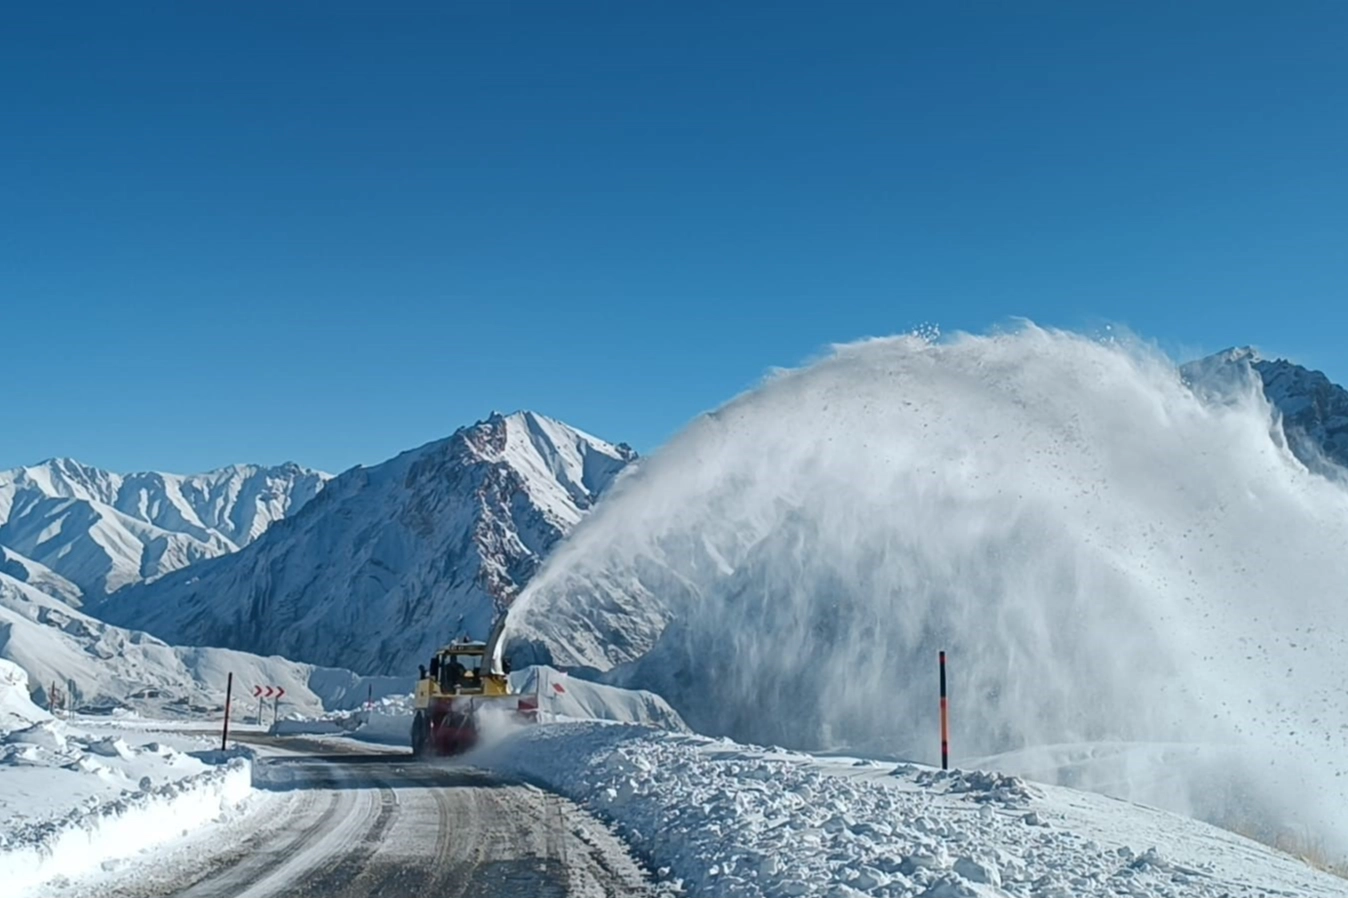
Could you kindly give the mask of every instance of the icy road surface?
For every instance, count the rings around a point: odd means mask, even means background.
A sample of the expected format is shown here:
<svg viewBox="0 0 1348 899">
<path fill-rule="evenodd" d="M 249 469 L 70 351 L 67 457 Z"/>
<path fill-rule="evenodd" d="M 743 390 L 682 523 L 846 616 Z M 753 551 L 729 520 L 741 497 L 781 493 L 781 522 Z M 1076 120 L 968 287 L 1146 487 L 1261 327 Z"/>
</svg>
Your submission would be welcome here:
<svg viewBox="0 0 1348 899">
<path fill-rule="evenodd" d="M 558 796 L 476 768 L 415 761 L 405 754 L 366 752 L 310 740 L 249 737 L 271 745 L 255 763 L 256 804 L 245 817 L 156 849 L 95 878 L 48 882 L 44 895 L 229 896 L 633 896 L 652 895 L 652 885 L 618 838 L 576 805 Z"/>
</svg>

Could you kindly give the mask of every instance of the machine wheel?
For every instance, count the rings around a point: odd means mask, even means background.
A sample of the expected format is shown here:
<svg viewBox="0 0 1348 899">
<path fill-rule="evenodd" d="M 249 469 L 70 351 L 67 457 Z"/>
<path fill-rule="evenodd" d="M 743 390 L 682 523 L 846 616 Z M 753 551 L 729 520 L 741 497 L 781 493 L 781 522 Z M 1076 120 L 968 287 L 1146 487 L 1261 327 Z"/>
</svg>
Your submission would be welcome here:
<svg viewBox="0 0 1348 899">
<path fill-rule="evenodd" d="M 411 733 L 411 744 L 413 755 L 417 757 L 424 757 L 428 754 L 429 742 L 429 728 L 425 717 L 421 711 L 417 711 L 414 716 Z"/>
</svg>

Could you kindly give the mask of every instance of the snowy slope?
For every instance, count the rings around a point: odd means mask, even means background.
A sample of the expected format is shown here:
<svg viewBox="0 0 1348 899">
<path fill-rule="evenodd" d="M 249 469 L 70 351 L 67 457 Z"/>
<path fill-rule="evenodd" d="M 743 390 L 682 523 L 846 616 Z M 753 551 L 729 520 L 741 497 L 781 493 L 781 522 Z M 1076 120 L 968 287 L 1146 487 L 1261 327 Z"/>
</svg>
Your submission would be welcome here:
<svg viewBox="0 0 1348 899">
<path fill-rule="evenodd" d="M 1252 347 L 1230 349 L 1183 366 L 1181 371 L 1195 386 L 1220 389 L 1240 380 L 1250 370 L 1258 377 L 1266 397 L 1279 414 L 1279 422 L 1291 449 L 1311 470 L 1340 479 L 1348 477 L 1344 470 L 1348 465 L 1348 390 L 1331 382 L 1322 372 L 1311 370 L 1284 359 L 1266 360 Z"/>
<path fill-rule="evenodd" d="M 1021 754 L 1022 764 L 1081 776 L 1078 784 L 1224 822 L 1255 816 L 1283 832 L 1323 833 L 1348 858 L 1348 721 L 1340 686 L 1348 681 L 1348 490 L 1304 467 L 1276 436 L 1274 411 L 1255 382 L 1213 401 L 1186 386 L 1174 362 L 1147 349 L 1028 327 L 993 337 L 893 338 L 845 346 L 809 368 L 782 373 L 693 424 L 624 480 L 550 557 L 510 611 L 506 645 L 518 666 L 533 661 L 598 669 L 612 683 L 647 688 L 665 697 L 696 731 L 800 748 L 891 754 L 931 762 L 937 651 L 950 652 L 953 741 L 959 755 L 985 757 L 1027 749 L 1101 743 L 1229 747 L 1229 754 L 1136 754 L 1121 768 L 1062 766 Z"/>
<path fill-rule="evenodd" d="M 8 660 L 0 659 L 0 733 L 23 729 L 51 719 L 51 715 L 33 703 L 30 696 L 28 675 L 20 666 Z"/>
<path fill-rule="evenodd" d="M 1246 896 L 1250 895 L 1329 896 L 1348 894 L 1348 881 L 1320 872 L 1300 860 L 1231 833 L 1157 809 L 987 771 L 952 771 L 854 758 L 828 758 L 623 725 L 585 723 L 523 728 L 482 751 L 479 763 L 542 784 L 579 802 L 607 821 L 655 868 L 661 880 L 678 883 L 693 896 Z"/>
<path fill-rule="evenodd" d="M 4 546 L 0 546 L 0 573 L 37 589 L 72 606 L 77 607 L 82 604 L 82 591 L 74 584 L 44 565 L 26 557 Z"/>
<path fill-rule="evenodd" d="M 123 475 L 94 468 L 69 459 L 53 459 L 39 465 L 0 472 L 0 546 L 8 547 L 57 573 L 92 598 L 207 558 L 232 552 L 254 540 L 277 520 L 295 512 L 317 495 L 328 475 L 288 464 L 276 467 L 234 466 L 198 475 L 185 476 L 152 472 Z"/>
<path fill-rule="evenodd" d="M 316 713 L 325 709 L 352 708 L 365 699 L 370 686 L 377 695 L 410 691 L 409 678 L 361 678 L 345 670 L 321 668 L 276 657 L 265 658 L 231 650 L 170 646 L 147 634 L 125 630 L 99 621 L 10 576 L 0 573 L 0 658 L 18 665 L 28 674 L 35 697 L 46 704 L 52 683 L 68 693 L 72 683 L 75 706 L 92 709 L 130 709 L 161 714 L 200 714 L 222 709 L 228 673 L 234 673 L 235 697 L 244 709 L 252 708 L 250 692 L 254 685 L 277 685 L 287 690 L 281 708 Z"/>
<path fill-rule="evenodd" d="M 227 646 L 371 672 L 409 675 L 439 645 L 463 630 L 485 639 L 495 611 L 509 604 L 551 546 L 580 521 L 597 497 L 636 455 L 627 447 L 608 443 L 540 415 L 524 412 L 498 415 L 376 466 L 349 470 L 329 483 L 317 500 L 237 553 L 122 591 L 100 602 L 93 611 L 108 620 L 149 631 L 175 643 Z"/>
</svg>

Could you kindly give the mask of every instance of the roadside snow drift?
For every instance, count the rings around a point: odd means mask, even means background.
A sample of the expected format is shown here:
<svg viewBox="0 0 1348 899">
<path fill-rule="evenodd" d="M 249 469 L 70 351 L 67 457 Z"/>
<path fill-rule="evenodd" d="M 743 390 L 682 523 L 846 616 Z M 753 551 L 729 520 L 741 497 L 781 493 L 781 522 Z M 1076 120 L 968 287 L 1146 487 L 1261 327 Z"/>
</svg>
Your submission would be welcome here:
<svg viewBox="0 0 1348 899">
<path fill-rule="evenodd" d="M 1319 872 L 1300 861 L 1252 841 L 1187 818 L 1090 793 L 1028 783 L 1016 777 L 976 771 L 951 771 L 846 758 L 831 759 L 631 726 L 596 723 L 568 723 L 522 729 L 481 755 L 481 763 L 530 780 L 580 802 L 612 824 L 664 881 L 680 882 L 689 895 L 736 896 L 821 895 L 926 896 L 1101 896 L 1346 895 L 1348 882 Z"/>
<path fill-rule="evenodd" d="M 222 766 L 209 764 L 203 758 L 215 758 L 215 753 L 192 754 L 157 741 L 143 743 L 118 733 L 90 733 L 53 718 L 30 702 L 26 675 L 14 664 L 0 659 L 0 871 L 6 891 L 19 892 L 55 876 L 74 876 L 211 822 L 237 807 L 251 792 L 251 766 L 245 758 L 227 759 Z M 180 736 L 175 742 L 208 745 L 202 737 Z"/>
<path fill-rule="evenodd" d="M 1171 361 L 1140 348 L 1027 326 L 1011 334 L 933 342 L 909 336 L 841 346 L 812 367 L 782 373 L 694 424 L 620 482 L 556 552 L 512 607 L 507 634 L 514 660 L 606 669 L 612 682 L 650 689 L 667 698 L 696 731 L 809 749 L 845 749 L 935 761 L 936 652 L 949 651 L 954 753 L 958 759 L 1017 751 L 1037 771 L 1052 761 L 1024 757 L 1036 747 L 1116 742 L 1249 748 L 1214 765 L 1200 753 L 1185 773 L 1141 765 L 1121 781 L 1110 771 L 1108 789 L 1218 821 L 1259 820 L 1276 832 L 1310 832 L 1348 855 L 1348 708 L 1341 699 L 1348 676 L 1348 491 L 1305 468 L 1283 444 L 1275 416 L 1252 374 L 1218 392 L 1191 390 Z"/>
<path fill-rule="evenodd" d="M 520 694 L 531 694 L 537 697 L 540 715 L 545 722 L 569 719 L 598 720 L 651 725 L 665 730 L 687 732 L 688 728 L 676 711 L 661 697 L 649 691 L 626 689 L 574 677 L 548 666 L 529 666 L 510 675 L 511 689 Z"/>
<path fill-rule="evenodd" d="M 75 877 L 222 819 L 238 808 L 251 793 L 251 764 L 243 759 L 234 759 L 222 766 L 160 784 L 145 775 L 142 789 L 126 790 L 117 799 L 83 803 L 54 818 L 16 826 L 9 822 L 0 825 L 10 829 L 0 835 L 0 871 L 5 872 L 5 888 L 16 894 L 56 877 Z M 88 775 L 99 776 L 98 762 L 78 761 L 91 758 L 86 753 L 70 763 Z M 0 792 L 10 792 L 8 778 L 0 777 Z"/>
</svg>

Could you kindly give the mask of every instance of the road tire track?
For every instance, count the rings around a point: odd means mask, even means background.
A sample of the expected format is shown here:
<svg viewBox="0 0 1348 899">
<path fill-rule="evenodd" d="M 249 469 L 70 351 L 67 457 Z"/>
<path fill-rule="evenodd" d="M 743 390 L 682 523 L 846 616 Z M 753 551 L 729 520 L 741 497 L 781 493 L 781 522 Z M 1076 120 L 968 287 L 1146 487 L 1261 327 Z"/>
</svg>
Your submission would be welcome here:
<svg viewBox="0 0 1348 899">
<path fill-rule="evenodd" d="M 76 895 L 287 896 L 653 896 L 651 880 L 614 834 L 572 802 L 538 788 L 503 779 L 486 770 L 418 760 L 402 754 L 342 753 L 333 746 L 319 746 L 316 754 L 269 755 L 254 762 L 255 810 L 245 817 L 189 836 L 157 856 L 138 859 L 137 865 L 67 887 Z M 313 751 L 308 743 L 295 748 Z M 233 846 L 219 845 L 231 837 Z"/>
<path fill-rule="evenodd" d="M 397 793 L 389 786 L 380 786 L 379 790 L 380 800 L 378 813 L 358 845 L 351 847 L 335 866 L 321 868 L 315 875 L 305 877 L 292 887 L 276 895 L 280 896 L 331 896 L 366 895 L 361 892 L 350 892 L 365 873 L 383 838 L 400 812 L 400 803 Z"/>
<path fill-rule="evenodd" d="M 174 894 L 189 897 L 231 896 L 268 877 L 307 847 L 322 839 L 332 828 L 343 804 L 341 795 L 332 789 L 323 793 L 319 790 L 305 792 L 322 798 L 325 806 L 316 819 L 296 833 L 277 840 L 277 833 L 285 824 L 251 838 L 224 858 L 212 859 L 212 871 Z M 336 785 L 331 771 L 320 771 L 321 784 Z"/>
</svg>

